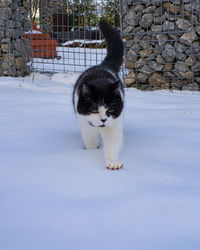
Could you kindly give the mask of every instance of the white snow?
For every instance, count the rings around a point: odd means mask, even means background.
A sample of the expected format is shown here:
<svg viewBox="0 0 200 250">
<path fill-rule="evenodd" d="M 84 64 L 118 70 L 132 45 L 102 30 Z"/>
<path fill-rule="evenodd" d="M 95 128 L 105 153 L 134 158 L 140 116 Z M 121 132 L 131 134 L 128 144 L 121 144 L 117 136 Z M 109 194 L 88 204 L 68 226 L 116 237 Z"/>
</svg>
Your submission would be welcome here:
<svg viewBox="0 0 200 250">
<path fill-rule="evenodd" d="M 200 143 L 200 92 L 169 92 L 165 91 L 149 92 L 143 92 L 131 89 L 126 92 L 126 103 L 124 113 L 124 132 L 125 136 L 124 147 L 121 153 L 121 158 L 125 164 L 125 168 L 118 171 L 109 171 L 104 166 L 102 149 L 88 151 L 84 150 L 71 101 L 72 87 L 78 74 L 56 74 L 52 76 L 35 73 L 28 77 L 22 78 L 0 77 L 0 250 L 144 250 L 200 250 L 200 159 L 199 155 Z"/>
<path fill-rule="evenodd" d="M 42 32 L 37 30 L 31 30 L 33 31 L 28 31 L 24 33 L 26 34 L 42 34 Z"/>
<path fill-rule="evenodd" d="M 100 44 L 106 40 L 101 40 L 103 39 L 99 40 L 86 40 L 80 39 L 76 39 L 74 40 L 68 41 L 62 44 L 62 46 L 66 46 L 71 45 L 75 43 L 80 43 L 80 46 L 83 46 L 85 44 Z"/>
</svg>

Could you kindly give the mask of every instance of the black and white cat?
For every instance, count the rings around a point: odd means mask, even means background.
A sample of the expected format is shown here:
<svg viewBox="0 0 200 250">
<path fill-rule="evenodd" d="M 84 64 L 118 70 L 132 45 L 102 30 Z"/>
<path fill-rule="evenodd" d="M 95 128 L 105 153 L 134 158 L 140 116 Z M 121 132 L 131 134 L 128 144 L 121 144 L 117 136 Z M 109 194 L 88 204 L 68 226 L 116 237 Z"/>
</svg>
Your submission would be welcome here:
<svg viewBox="0 0 200 250">
<path fill-rule="evenodd" d="M 123 165 L 119 160 L 118 156 L 123 140 L 123 126 L 122 115 L 124 94 L 123 85 L 118 75 L 119 70 L 123 60 L 124 47 L 123 42 L 118 31 L 113 28 L 106 22 L 102 20 L 99 25 L 107 43 L 107 55 L 101 64 L 90 68 L 83 72 L 78 79 L 75 85 L 73 93 L 73 103 L 80 127 L 82 136 L 86 149 L 94 149 L 98 147 L 99 143 L 99 136 L 101 136 L 103 140 L 104 153 L 106 168 L 114 170 L 123 167 Z"/>
</svg>

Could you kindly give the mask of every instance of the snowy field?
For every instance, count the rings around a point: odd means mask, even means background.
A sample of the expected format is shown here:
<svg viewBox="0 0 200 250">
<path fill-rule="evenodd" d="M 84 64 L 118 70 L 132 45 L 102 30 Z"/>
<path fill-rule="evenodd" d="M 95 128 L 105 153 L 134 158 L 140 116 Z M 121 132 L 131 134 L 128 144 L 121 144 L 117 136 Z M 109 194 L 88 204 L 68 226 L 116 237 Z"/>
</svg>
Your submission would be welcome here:
<svg viewBox="0 0 200 250">
<path fill-rule="evenodd" d="M 0 78 L 0 250 L 200 250 L 200 112 L 200 93 L 159 91 L 155 92 L 143 92 L 131 89 L 126 92 L 126 103 L 124 113 L 124 147 L 121 153 L 121 157 L 126 167 L 118 171 L 109 171 L 104 166 L 102 149 L 88 151 L 84 150 L 71 102 L 72 86 L 77 76 L 76 74 L 57 74 L 50 76 L 35 73 L 28 77 L 22 78 Z"/>
</svg>

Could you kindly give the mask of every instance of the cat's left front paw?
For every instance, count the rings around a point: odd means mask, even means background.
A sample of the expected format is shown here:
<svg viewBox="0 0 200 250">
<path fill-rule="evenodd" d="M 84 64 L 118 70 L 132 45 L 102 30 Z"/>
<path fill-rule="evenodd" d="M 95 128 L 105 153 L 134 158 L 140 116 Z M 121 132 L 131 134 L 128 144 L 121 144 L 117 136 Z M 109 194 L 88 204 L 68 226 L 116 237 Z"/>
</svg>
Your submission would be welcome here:
<svg viewBox="0 0 200 250">
<path fill-rule="evenodd" d="M 112 170 L 118 170 L 124 166 L 122 163 L 117 160 L 108 160 L 110 161 L 106 161 L 106 168 Z"/>
</svg>

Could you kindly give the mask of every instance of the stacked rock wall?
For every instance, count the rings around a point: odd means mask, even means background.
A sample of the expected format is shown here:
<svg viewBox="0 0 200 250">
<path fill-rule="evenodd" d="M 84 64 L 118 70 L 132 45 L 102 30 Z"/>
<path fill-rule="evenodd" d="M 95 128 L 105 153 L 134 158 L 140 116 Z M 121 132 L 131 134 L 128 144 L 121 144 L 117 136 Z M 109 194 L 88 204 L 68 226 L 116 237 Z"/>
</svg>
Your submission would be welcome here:
<svg viewBox="0 0 200 250">
<path fill-rule="evenodd" d="M 30 8 L 28 1 L 14 0 L 0 0 L 0 76 L 23 76 L 30 73 L 30 68 L 27 63 L 30 61 L 30 56 L 31 50 L 26 39 L 22 37 L 26 31 L 30 31 L 31 26 L 30 22 L 28 18 L 28 12 Z"/>
<path fill-rule="evenodd" d="M 51 33 L 53 30 L 53 16 L 54 14 L 63 13 L 63 14 L 65 13 L 67 9 L 67 5 L 69 4 L 69 1 L 61 0 L 40 0 L 39 10 L 40 14 L 40 27 L 43 33 Z"/>
<path fill-rule="evenodd" d="M 123 0 L 123 7 L 124 16 L 123 29 L 123 34 L 126 40 L 126 57 L 125 62 L 128 73 L 125 79 L 126 86 L 132 86 L 143 90 L 166 89 L 189 90 L 200 90 L 200 0 L 127 0 Z"/>
</svg>

